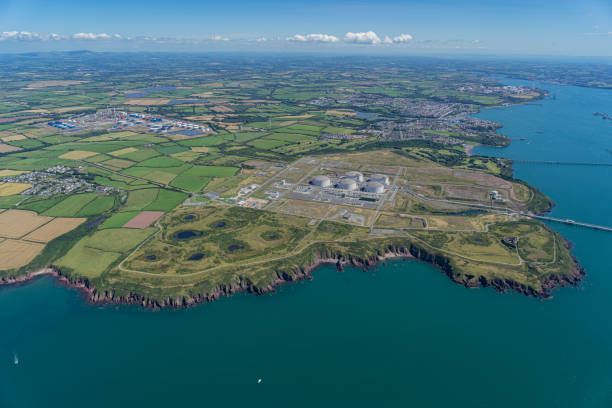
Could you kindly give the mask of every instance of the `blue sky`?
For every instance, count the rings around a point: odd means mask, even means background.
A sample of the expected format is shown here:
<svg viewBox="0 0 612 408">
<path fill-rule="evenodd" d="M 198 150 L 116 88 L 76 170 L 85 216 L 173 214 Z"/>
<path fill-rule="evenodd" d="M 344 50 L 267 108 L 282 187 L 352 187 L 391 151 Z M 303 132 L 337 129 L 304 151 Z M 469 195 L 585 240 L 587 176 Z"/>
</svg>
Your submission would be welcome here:
<svg viewBox="0 0 612 408">
<path fill-rule="evenodd" d="M 0 0 L 0 52 L 73 49 L 113 50 L 272 51 L 409 54 L 414 53 L 466 53 L 612 56 L 612 0 L 423 0 L 337 1 L 305 0 L 301 1 L 255 0 L 186 1 L 132 0 L 87 1 L 83 0 Z"/>
</svg>

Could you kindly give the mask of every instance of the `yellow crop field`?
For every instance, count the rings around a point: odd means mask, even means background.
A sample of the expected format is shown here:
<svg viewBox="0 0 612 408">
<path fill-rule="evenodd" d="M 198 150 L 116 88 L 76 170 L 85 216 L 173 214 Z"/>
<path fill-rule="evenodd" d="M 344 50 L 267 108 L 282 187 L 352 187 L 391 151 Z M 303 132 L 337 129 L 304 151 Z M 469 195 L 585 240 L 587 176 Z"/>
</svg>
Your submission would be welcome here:
<svg viewBox="0 0 612 408">
<path fill-rule="evenodd" d="M 122 149 L 114 151 L 107 153 L 114 156 L 120 156 L 134 152 L 138 151 L 138 149 L 133 147 L 130 147 Z"/>
<path fill-rule="evenodd" d="M 294 115 L 277 117 L 276 119 L 286 119 L 293 120 L 308 119 L 314 116 L 310 114 L 303 114 L 301 115 Z"/>
<path fill-rule="evenodd" d="M 23 238 L 24 240 L 41 242 L 45 243 L 50 241 L 76 228 L 86 220 L 85 218 L 55 218 L 50 222 L 35 230 Z"/>
<path fill-rule="evenodd" d="M 0 170 L 0 177 L 5 177 L 14 176 L 22 174 L 28 173 L 28 171 L 15 170 L 3 169 L 5 170 Z"/>
<path fill-rule="evenodd" d="M 19 183 L 3 183 L 5 184 L 0 184 L 0 197 L 3 196 L 9 196 L 18 194 L 32 186 L 31 184 Z"/>
<path fill-rule="evenodd" d="M 14 134 L 15 135 L 5 136 L 4 136 L 0 138 L 3 142 L 7 142 L 21 140 L 26 139 L 26 137 L 22 135 Z"/>
<path fill-rule="evenodd" d="M 203 146 L 201 147 L 191 147 L 191 150 L 195 152 L 202 153 L 207 153 L 211 150 L 209 149 L 211 148 Z"/>
<path fill-rule="evenodd" d="M 5 153 L 17 151 L 21 150 L 21 148 L 17 147 L 2 143 L 0 143 L 0 153 Z"/>
<path fill-rule="evenodd" d="M 73 111 L 84 110 L 95 109 L 95 107 L 89 106 L 70 106 L 72 107 L 68 107 L 55 109 L 52 111 L 58 113 L 63 113 Z"/>
<path fill-rule="evenodd" d="M 41 252 L 45 245 L 43 244 L 23 241 L 9 240 L 11 239 L 0 242 L 0 270 L 7 270 L 21 267 L 29 263 L 37 255 Z"/>
<path fill-rule="evenodd" d="M 118 159 L 109 159 L 111 160 L 104 161 L 102 164 L 121 169 L 127 168 L 133 165 L 135 163 L 133 162 L 128 160 Z"/>
<path fill-rule="evenodd" d="M 123 103 L 127 105 L 148 106 L 152 106 L 165 105 L 170 102 L 170 99 L 158 98 L 132 98 Z"/>
<path fill-rule="evenodd" d="M 159 170 L 155 170 L 145 175 L 143 178 L 159 183 L 168 184 L 176 177 L 176 175 L 171 173 L 165 172 Z"/>
<path fill-rule="evenodd" d="M 58 157 L 62 159 L 75 160 L 83 160 L 90 157 L 99 154 L 95 152 L 93 152 L 76 150 L 74 151 L 68 152 Z"/>
<path fill-rule="evenodd" d="M 60 86 L 64 87 L 72 85 L 76 85 L 86 83 L 86 81 L 72 80 L 46 80 L 41 81 L 36 81 L 29 84 L 26 89 L 37 89 L 41 88 L 50 87 Z"/>
<path fill-rule="evenodd" d="M 344 116 L 357 116 L 357 113 L 352 111 L 341 110 L 331 109 L 333 110 L 328 110 L 324 113 L 327 115 Z"/>
<path fill-rule="evenodd" d="M 280 122 L 277 124 L 275 125 L 278 127 L 283 127 L 292 125 L 298 123 L 298 122 L 294 120 L 290 120 L 288 121 Z"/>
<path fill-rule="evenodd" d="M 11 210 L 13 209 L 0 213 L 0 236 L 8 238 L 19 238 L 29 233 L 44 224 L 45 224 L 53 219 L 52 217 L 40 216 L 33 211 L 17 210 Z"/>
<path fill-rule="evenodd" d="M 231 108 L 226 106 L 214 106 L 209 109 L 215 112 L 224 113 L 233 112 L 235 111 Z"/>
</svg>

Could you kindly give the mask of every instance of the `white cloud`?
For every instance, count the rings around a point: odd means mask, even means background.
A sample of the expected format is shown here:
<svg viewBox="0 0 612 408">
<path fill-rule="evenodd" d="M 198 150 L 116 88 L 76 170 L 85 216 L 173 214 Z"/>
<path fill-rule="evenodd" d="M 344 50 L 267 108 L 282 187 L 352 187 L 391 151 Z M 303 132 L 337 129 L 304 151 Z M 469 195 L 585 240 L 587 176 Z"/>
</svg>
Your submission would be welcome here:
<svg viewBox="0 0 612 408">
<path fill-rule="evenodd" d="M 218 35 L 216 35 L 211 38 L 214 41 L 229 41 L 229 38 Z"/>
<path fill-rule="evenodd" d="M 86 33 L 80 32 L 82 33 L 77 33 L 72 35 L 71 37 L 72 39 L 81 40 L 107 40 L 111 39 L 111 36 L 105 33 L 101 33 L 97 34 L 93 33 Z"/>
<path fill-rule="evenodd" d="M 54 33 L 46 34 L 41 34 L 32 32 L 22 31 L 7 31 L 0 33 L 0 41 L 6 41 L 10 40 L 17 41 L 38 41 L 55 40 L 59 40 L 64 37 Z"/>
<path fill-rule="evenodd" d="M 412 35 L 408 34 L 401 34 L 398 36 L 396 36 L 393 38 L 393 42 L 396 43 L 406 43 L 412 41 L 413 39 Z"/>
<path fill-rule="evenodd" d="M 379 44 L 382 42 L 376 33 L 372 31 L 366 32 L 359 32 L 355 33 L 351 32 L 347 32 L 344 37 L 344 41 L 349 43 L 368 44 Z"/>
<path fill-rule="evenodd" d="M 389 36 L 385 36 L 385 38 L 381 41 L 385 44 L 392 44 L 393 42 L 393 41 Z"/>
<path fill-rule="evenodd" d="M 334 43 L 339 41 L 338 37 L 332 35 L 324 34 L 309 34 L 305 35 L 297 34 L 286 38 L 287 41 L 302 42 L 311 42 L 330 43 Z"/>
</svg>

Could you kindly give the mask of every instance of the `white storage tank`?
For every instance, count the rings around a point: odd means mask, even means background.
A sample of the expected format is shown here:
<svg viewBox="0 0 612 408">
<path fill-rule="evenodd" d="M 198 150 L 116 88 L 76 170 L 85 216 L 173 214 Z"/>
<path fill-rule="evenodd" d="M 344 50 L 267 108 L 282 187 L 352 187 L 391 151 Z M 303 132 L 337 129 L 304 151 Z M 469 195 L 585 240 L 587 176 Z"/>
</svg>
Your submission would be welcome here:
<svg viewBox="0 0 612 408">
<path fill-rule="evenodd" d="M 312 178 L 311 183 L 313 185 L 323 187 L 328 187 L 331 185 L 331 181 L 327 176 L 321 175 L 317 175 Z"/>
<path fill-rule="evenodd" d="M 378 182 L 367 182 L 362 191 L 370 193 L 375 193 L 379 194 L 384 192 L 384 186 L 382 183 Z"/>
<path fill-rule="evenodd" d="M 364 178 L 362 173 L 355 171 L 350 171 L 345 174 L 345 178 L 351 178 L 359 182 L 363 182 Z"/>
<path fill-rule="evenodd" d="M 355 179 L 348 177 L 344 177 L 337 183 L 337 188 L 345 190 L 352 191 L 357 189 L 357 183 Z"/>
<path fill-rule="evenodd" d="M 389 178 L 387 175 L 381 174 L 372 174 L 369 179 L 370 182 L 375 182 L 387 185 L 389 184 Z"/>
</svg>

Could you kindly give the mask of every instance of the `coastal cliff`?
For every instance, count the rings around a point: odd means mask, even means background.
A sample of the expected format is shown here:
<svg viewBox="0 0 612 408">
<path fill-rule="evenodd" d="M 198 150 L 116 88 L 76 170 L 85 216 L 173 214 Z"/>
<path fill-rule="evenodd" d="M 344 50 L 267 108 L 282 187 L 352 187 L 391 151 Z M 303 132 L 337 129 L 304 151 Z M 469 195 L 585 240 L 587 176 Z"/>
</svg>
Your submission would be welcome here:
<svg viewBox="0 0 612 408">
<path fill-rule="evenodd" d="M 231 282 L 220 284 L 206 291 L 194 291 L 190 293 L 167 296 L 146 295 L 138 290 L 121 291 L 92 282 L 88 279 L 65 274 L 57 267 L 45 268 L 23 276 L 12 278 L 2 278 L 0 284 L 19 284 L 43 275 L 51 275 L 67 286 L 82 291 L 92 304 L 111 304 L 134 305 L 152 309 L 167 308 L 180 308 L 194 306 L 201 303 L 213 302 L 223 296 L 229 296 L 243 292 L 261 295 L 274 292 L 278 286 L 306 279 L 312 279 L 312 271 L 322 264 L 334 264 L 339 272 L 348 266 L 366 269 L 386 260 L 394 258 L 405 258 L 419 260 L 433 265 L 455 282 L 469 288 L 492 287 L 499 292 L 512 291 L 540 299 L 551 298 L 550 291 L 558 287 L 579 285 L 585 272 L 572 257 L 575 265 L 570 273 L 549 274 L 542 280 L 541 289 L 514 280 L 474 275 L 455 266 L 453 259 L 436 251 L 428 250 L 420 245 L 408 241 L 403 243 L 395 242 L 372 249 L 368 255 L 362 256 L 351 251 L 342 251 L 332 248 L 313 248 L 312 259 L 298 266 L 290 268 L 270 268 L 269 279 L 263 284 L 254 283 L 247 275 L 240 272 L 235 273 Z M 570 248 L 566 240 L 565 245 Z"/>
</svg>

